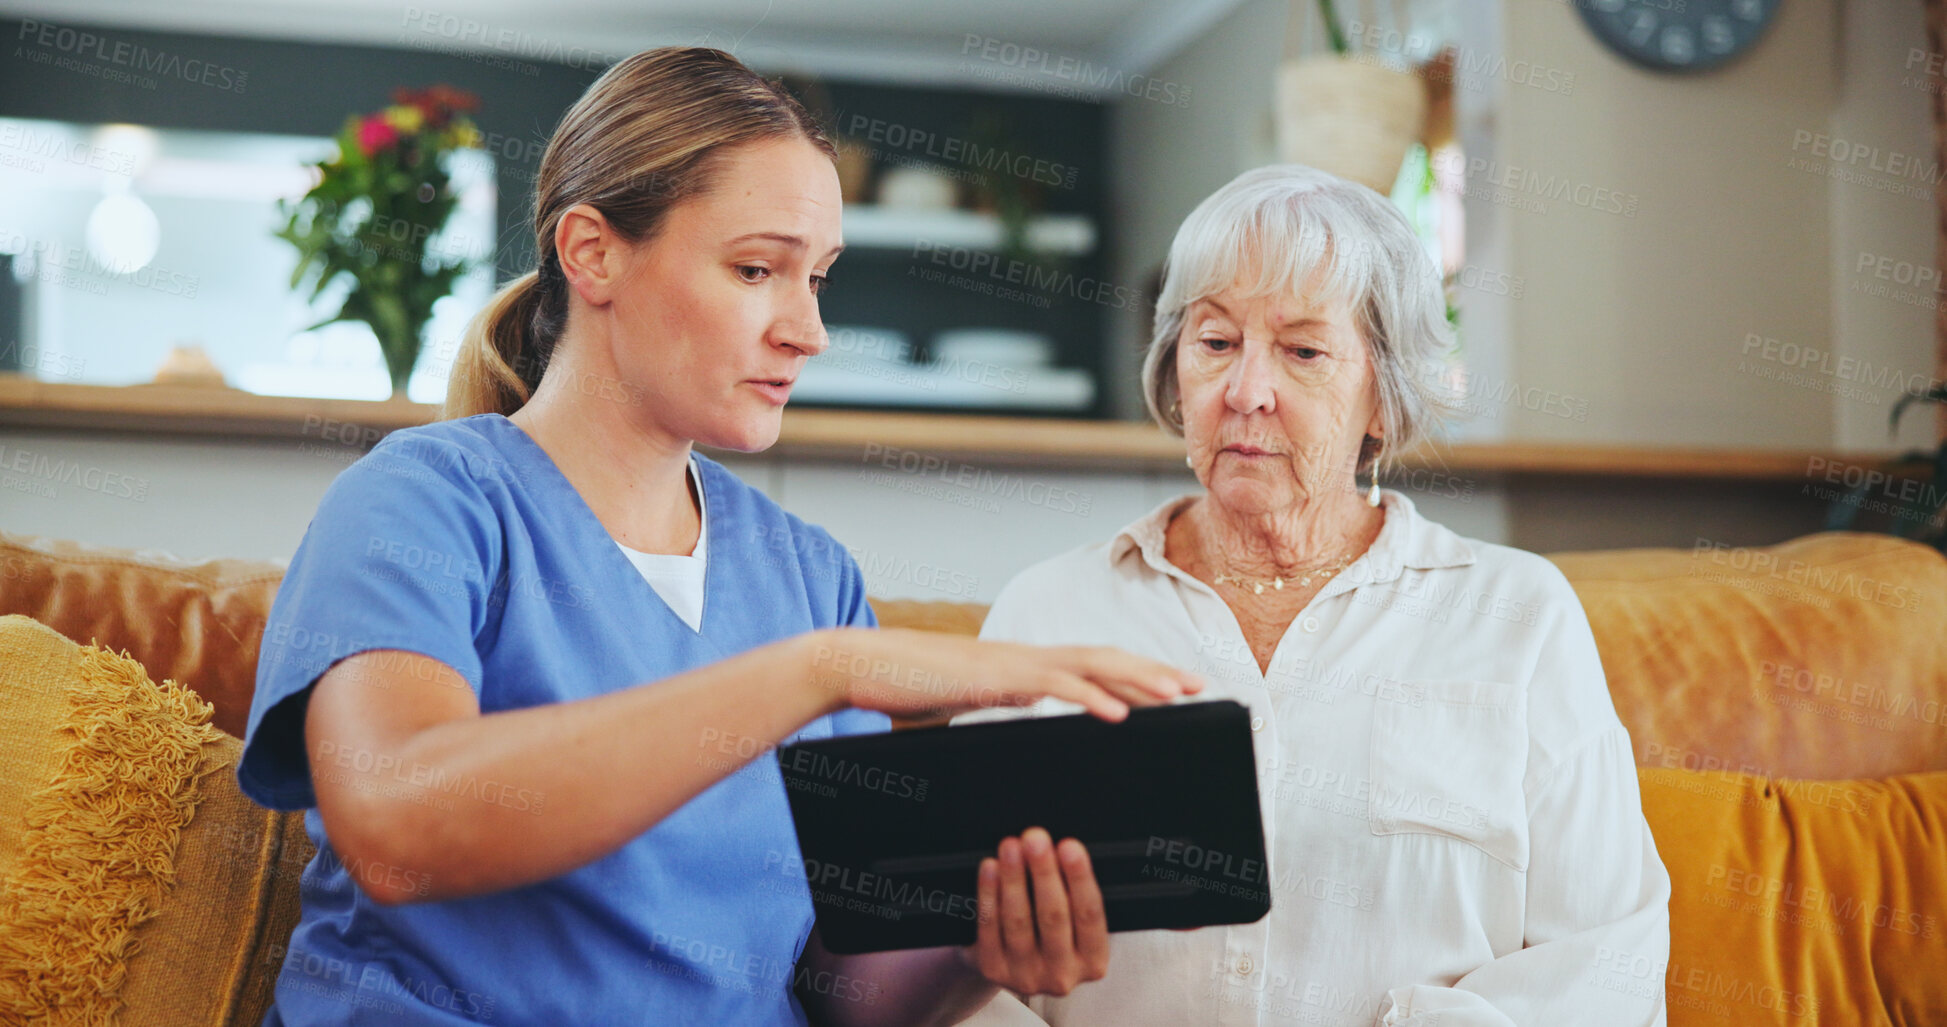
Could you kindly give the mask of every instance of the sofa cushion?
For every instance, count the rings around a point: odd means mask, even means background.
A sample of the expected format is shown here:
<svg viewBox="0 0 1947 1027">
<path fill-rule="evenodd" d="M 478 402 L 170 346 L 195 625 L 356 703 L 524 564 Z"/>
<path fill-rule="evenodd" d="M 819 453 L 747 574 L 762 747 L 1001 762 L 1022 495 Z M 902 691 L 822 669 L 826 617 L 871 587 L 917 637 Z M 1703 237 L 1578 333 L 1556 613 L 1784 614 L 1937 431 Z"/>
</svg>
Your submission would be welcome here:
<svg viewBox="0 0 1947 1027">
<path fill-rule="evenodd" d="M 973 636 L 978 634 L 989 608 L 984 604 L 929 600 L 891 599 L 872 598 L 871 604 L 881 626 L 903 628 Z"/>
<path fill-rule="evenodd" d="M 159 553 L 97 547 L 0 533 L 0 614 L 25 614 L 68 637 L 126 651 L 152 673 L 185 684 L 216 707 L 214 725 L 233 735 L 243 735 L 255 682 L 255 667 L 265 620 L 283 572 L 282 564 L 224 559 L 191 563 Z"/>
<path fill-rule="evenodd" d="M 1640 765 L 1697 770 L 1726 770 L 1783 778 L 1838 779 L 1947 769 L 1947 596 L 1947 558 L 1925 546 L 1884 535 L 1824 532 L 1768 547 L 1628 550 L 1550 555 L 1576 589 L 1590 620 L 1618 714 L 1631 733 Z"/>
<path fill-rule="evenodd" d="M 1947 648 L 1935 642 L 1947 634 L 1947 560 L 1933 550 L 1882 534 L 1823 533 L 1760 549 L 1655 549 L 1552 554 L 1588 612 L 1619 714 L 1631 732 L 1639 764 L 1694 769 L 1728 769 L 1786 777 L 1839 778 L 1947 769 Z M 183 682 L 216 706 L 215 725 L 240 736 L 247 720 L 262 629 L 283 570 L 277 563 L 231 560 L 188 563 L 160 555 L 0 535 L 0 614 L 25 613 L 72 637 L 126 650 L 156 673 Z M 883 624 L 975 634 L 987 610 L 982 604 L 880 599 L 873 602 Z"/>
<path fill-rule="evenodd" d="M 309 853 L 300 817 L 263 811 L 240 794 L 233 775 L 241 743 L 210 725 L 210 706 L 174 681 L 155 683 L 128 657 L 77 644 L 23 616 L 0 617 L 0 1022 L 117 1023 L 124 1026 L 257 1024 L 268 1006 L 282 944 L 297 919 L 297 875 Z"/>
<path fill-rule="evenodd" d="M 1640 768 L 1643 808 L 1672 881 L 1672 934 L 1666 981 L 1670 1024 L 1911 1024 L 1947 1022 L 1947 859 L 1947 773 L 1926 773 L 1871 780 L 1821 781 L 1777 780 L 1743 774 Z M 1650 963 L 1633 953 L 1603 952 L 1594 970 L 1597 983 L 1623 991 L 1640 984 Z"/>
</svg>

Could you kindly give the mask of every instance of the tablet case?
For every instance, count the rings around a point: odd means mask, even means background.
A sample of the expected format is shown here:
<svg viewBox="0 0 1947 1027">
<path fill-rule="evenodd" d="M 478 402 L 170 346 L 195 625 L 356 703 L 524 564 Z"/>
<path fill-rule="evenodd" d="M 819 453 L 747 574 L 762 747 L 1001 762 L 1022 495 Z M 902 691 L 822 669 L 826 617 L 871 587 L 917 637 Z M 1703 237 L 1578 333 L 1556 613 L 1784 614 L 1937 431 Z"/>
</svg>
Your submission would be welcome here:
<svg viewBox="0 0 1947 1027">
<path fill-rule="evenodd" d="M 837 954 L 974 943 L 976 932 L 976 877 L 979 860 L 996 854 L 999 841 L 1035 825 L 1085 843 L 1103 894 L 1109 931 L 1249 923 L 1269 913 L 1270 895 L 1248 710 L 1234 701 L 1215 701 L 1137 708 L 1119 725 L 1085 714 L 844 737 L 783 746 L 777 751 L 823 944 Z"/>
</svg>

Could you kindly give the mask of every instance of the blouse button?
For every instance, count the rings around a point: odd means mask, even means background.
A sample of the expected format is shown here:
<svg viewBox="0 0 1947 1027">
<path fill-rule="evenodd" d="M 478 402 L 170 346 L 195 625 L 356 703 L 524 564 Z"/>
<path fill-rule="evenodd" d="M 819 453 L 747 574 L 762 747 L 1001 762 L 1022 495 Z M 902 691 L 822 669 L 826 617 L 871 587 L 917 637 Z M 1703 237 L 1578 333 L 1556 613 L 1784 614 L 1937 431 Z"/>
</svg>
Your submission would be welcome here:
<svg viewBox="0 0 1947 1027">
<path fill-rule="evenodd" d="M 1251 731 L 1256 732 L 1261 731 L 1264 725 L 1264 719 L 1260 716 L 1254 716 L 1251 722 Z"/>
<path fill-rule="evenodd" d="M 1241 976 L 1249 976 L 1254 968 L 1253 962 L 1247 954 L 1240 957 L 1236 966 L 1236 972 Z"/>
<path fill-rule="evenodd" d="M 1319 628 L 1319 622 L 1316 617 L 1308 616 L 1303 619 L 1302 626 L 1303 630 L 1309 633 L 1315 633 Z"/>
</svg>

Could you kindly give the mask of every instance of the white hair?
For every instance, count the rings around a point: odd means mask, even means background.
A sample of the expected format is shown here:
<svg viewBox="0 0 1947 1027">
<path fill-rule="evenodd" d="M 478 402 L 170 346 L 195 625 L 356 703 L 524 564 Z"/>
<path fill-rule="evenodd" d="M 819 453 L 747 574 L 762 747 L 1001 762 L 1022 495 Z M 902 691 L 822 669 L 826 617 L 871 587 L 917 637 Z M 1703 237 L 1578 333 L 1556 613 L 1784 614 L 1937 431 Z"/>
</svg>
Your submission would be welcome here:
<svg viewBox="0 0 1947 1027">
<path fill-rule="evenodd" d="M 1169 432 L 1183 434 L 1175 359 L 1187 308 L 1196 301 L 1234 288 L 1247 296 L 1279 295 L 1345 299 L 1355 313 L 1358 328 L 1370 354 L 1384 436 L 1362 447 L 1359 470 L 1384 462 L 1428 435 L 1453 410 L 1457 398 L 1440 383 L 1453 342 L 1440 273 L 1401 211 L 1373 190 L 1308 166 L 1284 163 L 1247 170 L 1200 203 L 1183 222 L 1170 246 L 1155 311 L 1154 330 L 1143 367 L 1143 393 L 1151 416 Z"/>
</svg>

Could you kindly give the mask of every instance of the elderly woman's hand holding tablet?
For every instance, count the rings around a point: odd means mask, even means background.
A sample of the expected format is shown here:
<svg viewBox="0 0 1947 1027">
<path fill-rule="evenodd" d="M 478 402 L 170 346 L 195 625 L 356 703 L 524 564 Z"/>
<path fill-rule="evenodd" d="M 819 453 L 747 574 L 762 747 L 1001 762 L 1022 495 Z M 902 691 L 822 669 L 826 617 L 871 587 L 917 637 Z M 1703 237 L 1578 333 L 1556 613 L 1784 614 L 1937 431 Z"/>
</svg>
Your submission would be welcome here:
<svg viewBox="0 0 1947 1027">
<path fill-rule="evenodd" d="M 1530 553 L 1464 538 L 1422 516 L 1404 494 L 1358 484 L 1428 433 L 1448 403 L 1440 372 L 1451 343 L 1438 273 L 1401 215 L 1376 193 L 1309 168 L 1285 165 L 1250 170 L 1201 203 L 1182 225 L 1169 253 L 1143 378 L 1151 415 L 1185 440 L 1188 463 L 1207 492 L 1170 501 L 1106 541 L 1042 562 L 1007 585 L 990 611 L 982 638 L 1118 647 L 1205 674 L 1204 699 L 1233 698 L 1252 709 L 1273 911 L 1252 925 L 1113 935 L 1106 979 L 1030 1003 L 1049 1024 L 1661 1024 L 1670 885 L 1642 813 L 1629 740 L 1613 709 L 1589 625 L 1573 591 L 1552 564 Z M 1605 973 L 1618 953 L 1657 970 L 1650 980 Z M 971 1022 L 1003 1022 L 1000 1001 Z"/>
</svg>

